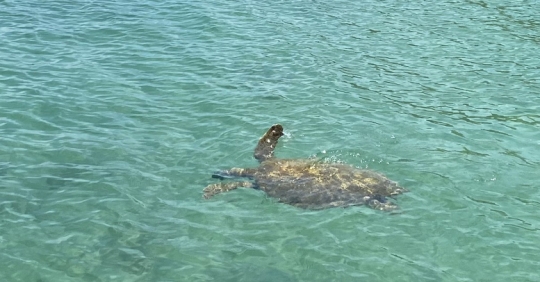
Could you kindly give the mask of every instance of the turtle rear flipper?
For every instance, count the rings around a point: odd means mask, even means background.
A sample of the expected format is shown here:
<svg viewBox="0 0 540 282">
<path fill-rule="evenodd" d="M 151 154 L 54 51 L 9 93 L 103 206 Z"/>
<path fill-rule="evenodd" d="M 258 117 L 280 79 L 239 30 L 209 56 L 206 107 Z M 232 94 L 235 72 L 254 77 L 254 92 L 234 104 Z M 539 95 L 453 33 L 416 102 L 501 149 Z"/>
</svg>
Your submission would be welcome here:
<svg viewBox="0 0 540 282">
<path fill-rule="evenodd" d="M 261 137 L 255 149 L 254 153 L 254 157 L 260 162 L 262 162 L 273 157 L 275 148 L 278 142 L 278 140 L 283 134 L 283 127 L 279 124 L 275 124 Z"/>
<path fill-rule="evenodd" d="M 241 187 L 242 188 L 253 188 L 253 184 L 250 182 L 238 182 L 222 183 L 212 184 L 206 187 L 203 191 L 204 192 L 203 197 L 206 199 L 208 199 L 214 196 L 214 195 L 230 191 Z"/>
</svg>

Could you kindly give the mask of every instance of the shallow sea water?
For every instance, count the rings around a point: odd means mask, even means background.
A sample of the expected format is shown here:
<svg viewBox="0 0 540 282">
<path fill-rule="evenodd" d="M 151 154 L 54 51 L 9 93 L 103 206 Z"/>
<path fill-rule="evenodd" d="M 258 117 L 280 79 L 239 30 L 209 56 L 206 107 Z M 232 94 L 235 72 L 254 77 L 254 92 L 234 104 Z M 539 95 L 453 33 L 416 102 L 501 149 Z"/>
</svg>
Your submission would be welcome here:
<svg viewBox="0 0 540 282">
<path fill-rule="evenodd" d="M 316 1 L 0 1 L 0 281 L 540 281 L 540 241 L 540 56 L 540 7 L 536 1 Z M 240 189 L 203 201 L 202 188 L 216 181 L 209 176 L 217 169 L 257 165 L 251 154 L 260 135 L 273 123 L 283 123 L 286 133 L 275 152 L 279 157 L 296 158 L 312 156 L 379 171 L 412 191 L 396 199 L 401 212 L 393 214 L 357 207 L 309 211 L 278 203 L 256 190 Z"/>
</svg>

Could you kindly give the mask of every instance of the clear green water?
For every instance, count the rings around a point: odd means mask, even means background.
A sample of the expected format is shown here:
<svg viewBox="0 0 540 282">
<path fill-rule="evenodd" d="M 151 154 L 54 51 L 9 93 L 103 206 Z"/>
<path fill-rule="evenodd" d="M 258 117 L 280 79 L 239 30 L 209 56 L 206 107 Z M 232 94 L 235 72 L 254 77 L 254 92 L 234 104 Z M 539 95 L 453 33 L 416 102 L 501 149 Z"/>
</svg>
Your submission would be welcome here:
<svg viewBox="0 0 540 282">
<path fill-rule="evenodd" d="M 540 257 L 540 36 L 540 6 L 533 1 L 148 1 L 0 1 L 0 281 L 539 281 Z M 397 199 L 402 213 L 393 215 L 361 207 L 308 211 L 277 203 L 256 190 L 237 190 L 206 201 L 201 198 L 203 188 L 212 182 L 210 172 L 233 166 L 256 166 L 251 152 L 259 136 L 276 121 L 285 125 L 287 134 L 278 146 L 277 156 L 290 158 L 316 156 L 381 171 L 412 191 Z"/>
</svg>

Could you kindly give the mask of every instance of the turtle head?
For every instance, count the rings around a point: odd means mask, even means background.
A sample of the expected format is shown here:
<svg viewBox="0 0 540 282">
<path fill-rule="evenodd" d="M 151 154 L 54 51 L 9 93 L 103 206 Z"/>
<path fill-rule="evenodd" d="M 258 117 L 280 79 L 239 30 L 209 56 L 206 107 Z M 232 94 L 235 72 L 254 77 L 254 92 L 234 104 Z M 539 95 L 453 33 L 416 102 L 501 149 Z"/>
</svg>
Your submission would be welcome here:
<svg viewBox="0 0 540 282">
<path fill-rule="evenodd" d="M 260 162 L 262 162 L 273 157 L 275 148 L 278 142 L 278 140 L 283 134 L 283 127 L 279 124 L 275 124 L 270 127 L 267 131 L 260 139 L 255 149 L 254 153 L 254 157 Z"/>
</svg>

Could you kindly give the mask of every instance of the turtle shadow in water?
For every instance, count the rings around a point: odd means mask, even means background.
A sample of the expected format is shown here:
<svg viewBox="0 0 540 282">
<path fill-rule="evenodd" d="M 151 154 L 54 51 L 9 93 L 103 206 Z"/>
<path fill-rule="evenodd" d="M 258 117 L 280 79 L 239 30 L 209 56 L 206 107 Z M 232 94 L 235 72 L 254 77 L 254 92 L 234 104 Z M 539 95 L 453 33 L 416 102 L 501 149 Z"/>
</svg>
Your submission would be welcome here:
<svg viewBox="0 0 540 282">
<path fill-rule="evenodd" d="M 214 173 L 211 177 L 223 180 L 234 178 L 244 178 L 246 181 L 223 181 L 207 186 L 204 190 L 204 198 L 208 199 L 218 194 L 240 188 L 253 188 L 261 190 L 271 197 L 276 198 L 280 202 L 307 209 L 321 209 L 335 207 L 344 207 L 358 205 L 366 205 L 375 209 L 389 211 L 399 208 L 388 199 L 408 191 L 383 175 L 373 171 L 356 168 L 347 164 L 322 162 L 315 159 L 281 159 L 274 157 L 274 151 L 280 138 L 283 134 L 283 126 L 276 124 L 269 128 L 265 134 L 259 140 L 254 152 L 254 157 L 259 161 L 259 166 L 254 168 L 233 168 Z"/>
</svg>

